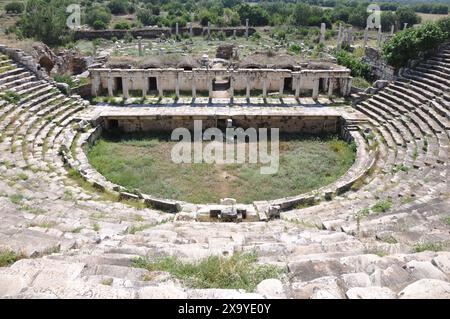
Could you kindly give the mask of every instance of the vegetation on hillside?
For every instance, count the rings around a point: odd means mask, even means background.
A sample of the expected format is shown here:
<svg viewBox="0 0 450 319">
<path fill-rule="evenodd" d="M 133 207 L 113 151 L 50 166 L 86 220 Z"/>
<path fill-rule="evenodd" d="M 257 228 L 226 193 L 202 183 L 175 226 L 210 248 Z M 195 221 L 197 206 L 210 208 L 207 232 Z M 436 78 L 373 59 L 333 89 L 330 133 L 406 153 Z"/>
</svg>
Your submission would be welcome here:
<svg viewBox="0 0 450 319">
<path fill-rule="evenodd" d="M 404 30 L 398 33 L 385 44 L 382 50 L 384 56 L 389 64 L 397 68 L 405 66 L 410 59 L 415 59 L 426 52 L 435 50 L 438 46 L 449 38 L 450 34 L 450 18 L 446 18 L 434 23 L 428 23 L 420 27 Z"/>
</svg>

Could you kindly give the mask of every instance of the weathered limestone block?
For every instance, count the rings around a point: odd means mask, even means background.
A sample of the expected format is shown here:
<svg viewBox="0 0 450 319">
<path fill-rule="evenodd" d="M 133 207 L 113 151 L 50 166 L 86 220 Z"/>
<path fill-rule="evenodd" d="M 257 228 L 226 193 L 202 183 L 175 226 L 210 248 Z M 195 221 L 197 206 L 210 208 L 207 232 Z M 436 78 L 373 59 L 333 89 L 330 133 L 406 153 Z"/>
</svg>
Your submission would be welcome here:
<svg viewBox="0 0 450 319">
<path fill-rule="evenodd" d="M 277 279 L 266 279 L 259 283 L 256 288 L 256 293 L 262 295 L 267 298 L 272 299 L 282 299 L 286 298 L 286 294 L 283 285 L 281 281 Z"/>
<path fill-rule="evenodd" d="M 346 293 L 347 298 L 350 299 L 395 299 L 396 297 L 395 293 L 393 291 L 386 287 L 378 287 L 375 286 L 371 287 L 357 287 L 349 289 Z"/>
<path fill-rule="evenodd" d="M 187 293 L 181 288 L 174 285 L 165 284 L 158 286 L 150 286 L 139 289 L 138 294 L 140 299 L 187 299 Z"/>
<path fill-rule="evenodd" d="M 361 273 L 356 273 L 342 274 L 341 278 L 344 284 L 347 289 L 358 287 L 368 287 L 372 285 L 371 282 L 369 275 L 363 272 L 359 272 Z"/>
<path fill-rule="evenodd" d="M 450 283 L 445 281 L 434 279 L 421 279 L 411 284 L 401 291 L 397 296 L 401 299 L 450 299 Z"/>
<path fill-rule="evenodd" d="M 294 282 L 291 286 L 293 297 L 297 299 L 343 299 L 344 295 L 339 285 L 336 277 L 332 276 L 326 276 L 307 282 Z"/>
<path fill-rule="evenodd" d="M 434 266 L 433 266 L 431 262 L 425 261 L 422 262 L 413 260 L 407 263 L 404 267 L 412 276 L 418 279 L 431 279 L 446 280 L 450 280 L 444 273 Z"/>
</svg>

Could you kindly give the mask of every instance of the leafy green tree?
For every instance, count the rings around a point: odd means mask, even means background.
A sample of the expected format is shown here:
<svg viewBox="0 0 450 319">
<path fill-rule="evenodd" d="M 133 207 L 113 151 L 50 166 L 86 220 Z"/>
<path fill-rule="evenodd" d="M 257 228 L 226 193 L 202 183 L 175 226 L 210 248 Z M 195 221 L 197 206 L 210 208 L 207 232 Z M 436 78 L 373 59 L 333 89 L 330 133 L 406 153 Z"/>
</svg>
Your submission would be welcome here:
<svg viewBox="0 0 450 319">
<path fill-rule="evenodd" d="M 63 44 L 69 42 L 71 39 L 66 22 L 69 15 L 66 11 L 67 6 L 71 4 L 72 0 L 29 0 L 25 10 L 19 22 L 19 27 L 24 35 L 28 37 L 34 38 L 51 46 Z"/>
<path fill-rule="evenodd" d="M 421 22 L 421 18 L 416 14 L 412 8 L 408 7 L 399 7 L 396 11 L 396 15 L 398 19 L 401 28 L 403 27 L 404 23 L 408 23 L 408 27 L 412 27 L 415 24 L 417 24 Z"/>
<path fill-rule="evenodd" d="M 144 26 L 157 25 L 160 20 L 158 16 L 153 14 L 152 10 L 148 9 L 142 9 L 137 11 L 137 18 Z"/>
<path fill-rule="evenodd" d="M 217 19 L 217 15 L 207 10 L 204 10 L 200 11 L 197 18 L 202 26 L 206 26 L 208 23 L 209 22 L 213 24 L 216 23 Z"/>
<path fill-rule="evenodd" d="M 249 24 L 255 26 L 263 26 L 268 25 L 269 19 L 269 14 L 262 7 L 258 6 L 252 6 L 246 3 L 242 3 L 236 7 L 239 15 L 241 19 L 241 23 L 244 24 L 246 19 L 249 19 Z"/>
<path fill-rule="evenodd" d="M 91 26 L 98 29 L 106 29 L 109 24 L 111 20 L 111 14 L 108 9 L 104 7 L 99 5 L 95 5 L 87 11 L 85 19 L 86 23 Z M 95 24 L 96 26 L 93 25 Z"/>
<path fill-rule="evenodd" d="M 397 17 L 395 13 L 388 11 L 386 11 L 381 13 L 381 22 L 382 30 L 386 31 L 390 30 L 392 25 L 396 26 L 398 24 Z"/>
<path fill-rule="evenodd" d="M 111 0 L 108 4 L 108 8 L 109 8 L 112 14 L 123 14 L 127 13 L 128 4 L 126 0 Z"/>
<path fill-rule="evenodd" d="M 359 4 L 356 8 L 352 8 L 352 9 L 349 15 L 348 23 L 361 28 L 365 28 L 367 25 L 367 19 L 369 15 L 367 11 L 367 6 L 363 4 Z"/>
<path fill-rule="evenodd" d="M 434 50 L 449 37 L 449 33 L 441 28 L 441 27 L 449 24 L 444 23 L 428 23 L 418 28 L 409 28 L 398 33 L 385 44 L 382 49 L 383 55 L 388 63 L 393 66 L 398 68 L 399 67 L 406 66 L 408 60 L 418 58 L 421 53 L 428 51 Z"/>
<path fill-rule="evenodd" d="M 292 21 L 294 25 L 301 26 L 308 26 L 309 24 L 308 18 L 309 19 L 310 19 L 311 13 L 311 8 L 308 4 L 304 3 L 300 3 L 295 6 L 292 16 Z"/>
</svg>

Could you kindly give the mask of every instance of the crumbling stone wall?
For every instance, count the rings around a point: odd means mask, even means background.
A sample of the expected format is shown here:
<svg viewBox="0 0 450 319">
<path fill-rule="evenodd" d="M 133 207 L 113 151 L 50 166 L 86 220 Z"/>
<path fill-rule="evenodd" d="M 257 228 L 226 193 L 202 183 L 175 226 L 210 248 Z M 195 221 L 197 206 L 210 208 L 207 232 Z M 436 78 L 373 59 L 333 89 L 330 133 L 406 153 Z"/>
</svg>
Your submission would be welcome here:
<svg viewBox="0 0 450 319">
<path fill-rule="evenodd" d="M 258 116 L 238 115 L 230 117 L 220 116 L 219 117 L 213 116 L 127 116 L 109 116 L 103 117 L 105 129 L 119 128 L 125 132 L 147 131 L 152 132 L 171 132 L 176 128 L 181 127 L 193 130 L 194 120 L 202 120 L 203 129 L 214 127 L 225 128 L 227 120 L 231 119 L 234 127 L 240 127 L 244 129 L 251 128 L 271 128 L 269 127 L 279 128 L 280 133 L 334 134 L 341 134 L 342 121 L 340 116 L 309 116 L 305 115 L 299 116 Z"/>
<path fill-rule="evenodd" d="M 365 55 L 363 59 L 366 63 L 370 64 L 372 68 L 372 75 L 377 79 L 389 80 L 390 81 L 395 80 L 395 69 L 387 64 L 383 58 L 380 51 L 377 48 L 367 47 L 365 51 Z"/>
<path fill-rule="evenodd" d="M 130 91 L 141 91 L 144 96 L 149 90 L 156 89 L 161 97 L 164 91 L 174 91 L 178 97 L 181 91 L 191 92 L 195 98 L 197 91 L 207 91 L 211 97 L 213 89 L 213 84 L 216 79 L 227 79 L 229 84 L 228 93 L 233 98 L 235 91 L 244 92 L 248 98 L 251 90 L 261 90 L 264 97 L 270 92 L 277 92 L 282 96 L 286 90 L 295 91 L 295 97 L 306 92 L 314 98 L 318 97 L 320 90 L 329 96 L 334 95 L 349 96 L 351 89 L 351 81 L 350 70 L 345 68 L 330 70 L 315 70 L 304 69 L 297 71 L 293 71 L 286 69 L 238 69 L 234 70 L 222 69 L 205 69 L 207 68 L 188 70 L 171 68 L 161 69 L 90 69 L 92 88 L 92 95 L 96 96 L 107 92 L 111 97 L 117 93 L 118 85 L 122 87 L 122 93 L 125 98 L 129 97 Z M 156 83 L 156 87 L 150 88 L 150 79 Z M 286 84 L 286 79 L 290 79 L 290 83 Z"/>
<path fill-rule="evenodd" d="M 136 38 L 136 37 L 140 36 L 143 38 L 150 39 L 159 38 L 162 34 L 166 37 L 176 33 L 175 28 L 150 28 L 136 28 L 129 30 L 78 30 L 74 32 L 74 38 L 77 40 L 83 39 L 88 40 L 92 40 L 97 38 L 110 39 L 114 37 L 119 39 L 124 38 L 127 33 Z M 209 32 L 214 33 L 223 32 L 227 37 L 232 36 L 235 32 L 237 36 L 244 36 L 246 27 L 225 27 L 221 28 L 217 27 L 211 27 Z M 192 34 L 196 36 L 207 35 L 207 27 L 192 27 Z M 191 30 L 187 27 L 179 27 L 179 34 L 189 34 Z M 252 35 L 256 30 L 253 28 L 249 28 L 249 35 Z"/>
</svg>

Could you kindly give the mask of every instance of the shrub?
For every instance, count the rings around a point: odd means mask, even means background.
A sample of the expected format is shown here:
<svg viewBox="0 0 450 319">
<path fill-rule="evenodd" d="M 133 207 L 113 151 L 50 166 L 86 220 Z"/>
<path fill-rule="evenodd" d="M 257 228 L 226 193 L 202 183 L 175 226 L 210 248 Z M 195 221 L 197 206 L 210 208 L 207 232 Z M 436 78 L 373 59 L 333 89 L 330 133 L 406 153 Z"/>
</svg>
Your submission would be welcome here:
<svg viewBox="0 0 450 319">
<path fill-rule="evenodd" d="M 129 6 L 128 5 L 126 0 L 111 0 L 108 4 L 108 8 L 110 9 L 111 13 L 116 14 L 124 14 L 126 13 Z"/>
<path fill-rule="evenodd" d="M 345 66 L 351 70 L 351 75 L 355 77 L 360 77 L 370 81 L 372 80 L 371 69 L 370 65 L 364 62 L 363 62 L 361 58 L 356 57 L 350 53 L 344 50 L 341 50 L 336 53 L 337 62 L 340 64 Z"/>
<path fill-rule="evenodd" d="M 98 6 L 91 7 L 88 11 L 86 15 L 86 23 L 91 26 L 95 28 L 95 23 L 101 29 L 105 29 L 108 24 L 110 23 L 111 19 L 111 13 L 104 7 L 100 6 L 96 5 Z M 96 21 L 100 21 L 104 23 L 103 24 L 102 26 L 99 22 Z"/>
<path fill-rule="evenodd" d="M 414 246 L 414 251 L 418 253 L 419 252 L 428 251 L 432 251 L 436 252 L 439 251 L 444 250 L 445 246 L 443 243 L 426 241 L 427 242 L 418 243 L 415 245 Z"/>
<path fill-rule="evenodd" d="M 12 104 L 18 104 L 21 98 L 19 94 L 13 91 L 9 90 L 6 90 L 1 97 L 8 102 Z"/>
<path fill-rule="evenodd" d="M 54 80 L 59 83 L 65 83 L 69 85 L 70 87 L 74 87 L 74 83 L 75 84 L 71 76 L 67 74 L 57 74 L 54 76 Z"/>
<path fill-rule="evenodd" d="M 23 12 L 24 10 L 24 4 L 20 2 L 9 2 L 11 3 L 7 3 L 4 8 L 6 12 L 6 13 L 10 14 L 12 13 L 19 14 Z"/>
<path fill-rule="evenodd" d="M 130 25 L 126 22 L 119 22 L 115 24 L 114 29 L 122 30 L 126 30 L 130 29 Z"/>
<path fill-rule="evenodd" d="M 300 54 L 301 52 L 301 46 L 297 44 L 293 44 L 289 46 L 288 51 L 293 53 L 296 54 Z"/>
<path fill-rule="evenodd" d="M 23 255 L 15 253 L 15 252 L 8 250 L 0 250 L 0 267 L 4 267 L 8 266 L 12 264 L 18 260 L 24 257 Z"/>
<path fill-rule="evenodd" d="M 370 208 L 375 213 L 383 213 L 389 210 L 392 206 L 392 202 L 389 200 L 383 200 L 378 202 Z"/>
<path fill-rule="evenodd" d="M 449 19 L 445 19 L 435 23 L 428 23 L 418 28 L 412 28 L 399 32 L 384 45 L 382 51 L 384 57 L 389 64 L 397 68 L 399 68 L 407 65 L 408 60 L 418 58 L 422 52 L 434 50 L 449 37 L 450 25 L 450 21 L 445 21 Z"/>
<path fill-rule="evenodd" d="M 140 268 L 144 268 L 150 271 L 166 271 L 170 273 L 175 277 L 181 279 L 187 286 L 198 288 L 214 288 L 237 289 L 244 289 L 248 291 L 253 291 L 258 283 L 266 279 L 279 277 L 283 269 L 273 266 L 256 264 L 257 258 L 255 253 L 249 254 L 237 253 L 228 258 L 217 256 L 211 256 L 196 263 L 186 263 L 181 261 L 175 257 L 167 257 L 151 261 L 145 258 L 138 258 L 134 260 L 134 267 Z"/>
<path fill-rule="evenodd" d="M 107 28 L 107 24 L 100 20 L 95 20 L 97 21 L 94 21 L 93 25 L 92 25 L 95 30 L 102 30 Z"/>
</svg>

